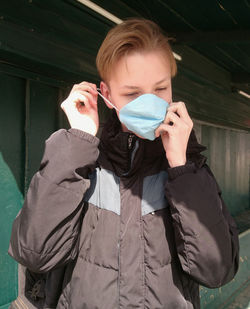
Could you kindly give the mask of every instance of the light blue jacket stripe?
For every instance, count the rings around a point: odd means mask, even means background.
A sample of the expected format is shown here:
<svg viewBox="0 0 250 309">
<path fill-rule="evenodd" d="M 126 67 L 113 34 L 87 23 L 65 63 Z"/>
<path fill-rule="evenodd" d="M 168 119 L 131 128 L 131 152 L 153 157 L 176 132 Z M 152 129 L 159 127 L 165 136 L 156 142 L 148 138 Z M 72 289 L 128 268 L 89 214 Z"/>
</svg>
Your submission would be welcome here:
<svg viewBox="0 0 250 309">
<path fill-rule="evenodd" d="M 88 202 L 100 208 L 112 211 L 118 215 L 120 215 L 120 192 L 119 188 L 120 182 L 120 178 L 116 176 L 113 172 L 103 169 L 97 168 L 90 176 L 91 185 L 89 189 L 86 193 L 84 199 L 85 202 Z M 147 214 L 163 208 L 167 207 L 167 201 L 165 197 L 165 184 L 167 180 L 167 172 L 163 171 L 157 174 L 145 177 L 143 183 L 143 189 L 141 206 L 142 208 L 142 216 Z"/>
<path fill-rule="evenodd" d="M 98 207 L 115 212 L 116 214 L 120 215 L 120 192 L 119 187 L 120 179 L 112 172 L 104 169 L 96 168 L 95 172 L 90 175 L 91 186 L 85 195 L 84 200 Z"/>
<path fill-rule="evenodd" d="M 167 172 L 166 171 L 162 171 L 162 172 L 150 176 L 146 176 L 143 181 L 143 186 L 142 201 L 141 205 L 142 209 L 142 215 L 146 215 L 147 214 L 167 207 L 167 200 L 165 196 L 165 186 L 168 176 Z"/>
</svg>

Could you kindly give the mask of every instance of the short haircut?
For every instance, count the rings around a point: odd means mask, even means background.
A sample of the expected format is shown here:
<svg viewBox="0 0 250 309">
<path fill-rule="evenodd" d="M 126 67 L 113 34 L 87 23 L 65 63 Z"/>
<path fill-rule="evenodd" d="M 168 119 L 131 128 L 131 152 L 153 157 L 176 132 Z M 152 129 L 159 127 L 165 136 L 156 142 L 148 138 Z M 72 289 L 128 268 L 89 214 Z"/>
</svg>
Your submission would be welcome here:
<svg viewBox="0 0 250 309">
<path fill-rule="evenodd" d="M 157 24 L 153 21 L 142 18 L 132 18 L 126 20 L 112 28 L 108 33 L 99 49 L 96 60 L 97 69 L 102 80 L 106 82 L 109 80 L 112 69 L 116 62 L 120 60 L 123 57 L 135 52 L 140 52 L 161 51 L 165 54 L 170 63 L 171 77 L 175 76 L 177 72 L 177 66 L 169 42 L 172 39 L 165 35 Z"/>
</svg>

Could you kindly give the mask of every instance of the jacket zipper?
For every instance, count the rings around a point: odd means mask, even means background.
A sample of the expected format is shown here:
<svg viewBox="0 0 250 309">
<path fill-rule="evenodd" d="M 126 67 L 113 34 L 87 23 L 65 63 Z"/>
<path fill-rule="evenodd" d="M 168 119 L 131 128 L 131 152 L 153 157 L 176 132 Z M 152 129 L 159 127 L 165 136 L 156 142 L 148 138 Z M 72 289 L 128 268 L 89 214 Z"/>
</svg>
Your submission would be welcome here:
<svg viewBox="0 0 250 309">
<path fill-rule="evenodd" d="M 132 147 L 133 137 L 135 135 L 131 134 L 130 134 L 128 138 L 128 148 L 130 151 Z"/>
</svg>

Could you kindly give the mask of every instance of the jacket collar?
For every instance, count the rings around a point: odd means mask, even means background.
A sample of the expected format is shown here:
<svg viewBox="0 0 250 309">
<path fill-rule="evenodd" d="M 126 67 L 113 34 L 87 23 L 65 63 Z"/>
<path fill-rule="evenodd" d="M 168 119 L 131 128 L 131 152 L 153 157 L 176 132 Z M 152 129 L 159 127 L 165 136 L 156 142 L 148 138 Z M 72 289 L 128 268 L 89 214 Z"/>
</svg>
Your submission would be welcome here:
<svg viewBox="0 0 250 309">
<path fill-rule="evenodd" d="M 144 140 L 129 132 L 124 132 L 122 131 L 120 122 L 115 111 L 114 111 L 104 127 L 101 135 L 99 164 L 104 167 L 112 170 L 120 177 L 129 177 L 135 174 L 140 170 L 142 166 L 145 168 L 145 164 L 148 165 L 158 158 L 166 155 L 160 138 L 153 141 Z"/>
<path fill-rule="evenodd" d="M 137 174 L 141 168 L 142 169 L 141 173 L 146 170 L 149 172 L 156 173 L 160 170 L 167 169 L 169 166 L 165 155 L 165 151 L 161 141 L 161 137 L 157 138 L 153 141 L 139 138 L 135 134 L 128 132 L 122 132 L 121 125 L 115 110 L 104 126 L 101 136 L 101 141 L 99 146 L 100 150 L 99 163 L 103 168 L 114 171 L 117 176 L 122 177 L 130 177 Z M 192 129 L 189 140 L 187 150 L 187 160 L 195 162 L 197 166 L 198 166 L 204 163 L 204 157 L 199 153 L 207 148 L 198 143 L 194 132 Z"/>
</svg>

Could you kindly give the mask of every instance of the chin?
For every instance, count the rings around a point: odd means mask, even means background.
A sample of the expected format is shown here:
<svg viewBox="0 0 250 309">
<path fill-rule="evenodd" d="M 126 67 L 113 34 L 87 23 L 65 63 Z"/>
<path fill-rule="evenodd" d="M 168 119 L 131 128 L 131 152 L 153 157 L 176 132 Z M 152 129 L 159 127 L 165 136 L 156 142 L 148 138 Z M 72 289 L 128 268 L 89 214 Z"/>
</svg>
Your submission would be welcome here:
<svg viewBox="0 0 250 309">
<path fill-rule="evenodd" d="M 123 132 L 126 132 L 134 134 L 138 137 L 142 139 L 147 139 L 143 137 L 142 137 L 136 133 L 130 130 L 122 123 L 121 122 L 121 127 Z"/>
<path fill-rule="evenodd" d="M 131 131 L 128 131 L 134 134 L 138 137 L 142 139 L 147 139 L 143 137 L 142 137 L 139 135 Z"/>
</svg>

